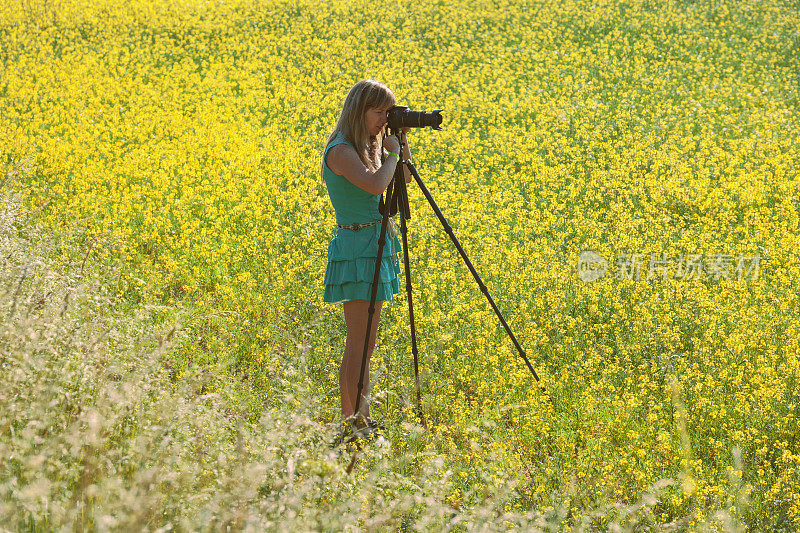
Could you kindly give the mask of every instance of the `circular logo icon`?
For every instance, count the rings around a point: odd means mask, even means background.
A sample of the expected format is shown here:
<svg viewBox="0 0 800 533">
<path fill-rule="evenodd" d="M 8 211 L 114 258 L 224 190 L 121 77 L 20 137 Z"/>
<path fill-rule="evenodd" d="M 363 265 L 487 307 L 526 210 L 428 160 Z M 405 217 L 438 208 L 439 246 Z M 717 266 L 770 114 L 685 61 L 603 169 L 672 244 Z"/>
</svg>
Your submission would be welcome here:
<svg viewBox="0 0 800 533">
<path fill-rule="evenodd" d="M 582 281 L 587 282 L 594 281 L 604 276 L 608 268 L 608 264 L 606 260 L 595 252 L 586 250 L 580 253 L 578 260 L 578 276 Z"/>
</svg>

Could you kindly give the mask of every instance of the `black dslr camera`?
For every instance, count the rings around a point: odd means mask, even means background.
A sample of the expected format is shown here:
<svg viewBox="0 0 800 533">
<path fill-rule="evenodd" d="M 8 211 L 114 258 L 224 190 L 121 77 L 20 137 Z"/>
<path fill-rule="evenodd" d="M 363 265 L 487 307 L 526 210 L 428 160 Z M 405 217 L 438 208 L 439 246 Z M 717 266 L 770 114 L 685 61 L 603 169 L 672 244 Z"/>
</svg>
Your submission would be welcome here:
<svg viewBox="0 0 800 533">
<path fill-rule="evenodd" d="M 442 130 L 441 125 L 442 121 L 441 110 L 435 110 L 431 112 L 419 111 L 412 111 L 406 106 L 397 105 L 389 109 L 388 116 L 388 124 L 389 128 L 395 131 L 399 131 L 403 128 L 410 127 L 410 128 L 419 127 L 430 127 L 434 130 Z"/>
</svg>

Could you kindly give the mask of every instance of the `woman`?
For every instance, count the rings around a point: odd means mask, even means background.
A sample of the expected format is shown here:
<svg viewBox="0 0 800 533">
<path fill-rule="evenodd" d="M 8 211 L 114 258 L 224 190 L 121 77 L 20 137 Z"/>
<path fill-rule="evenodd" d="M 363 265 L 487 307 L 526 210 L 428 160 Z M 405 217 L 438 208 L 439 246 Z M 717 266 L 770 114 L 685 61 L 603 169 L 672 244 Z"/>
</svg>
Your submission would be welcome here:
<svg viewBox="0 0 800 533">
<path fill-rule="evenodd" d="M 343 303 L 347 335 L 339 377 L 342 417 L 375 430 L 380 426 L 369 418 L 369 408 L 363 396 L 369 389 L 369 362 L 374 348 L 382 304 L 399 292 L 399 262 L 396 254 L 400 251 L 400 245 L 392 225 L 387 230 L 387 237 L 382 256 L 376 302 L 369 339 L 360 413 L 364 418 L 353 416 L 366 334 L 369 306 L 381 225 L 381 216 L 378 207 L 380 197 L 392 180 L 399 158 L 400 142 L 397 137 L 384 135 L 389 109 L 395 105 L 394 95 L 385 85 L 373 80 L 362 80 L 354 85 L 345 99 L 337 124 L 327 140 L 322 163 L 322 175 L 335 212 L 338 229 L 328 248 L 328 262 L 325 275 L 324 302 Z M 404 157 L 411 159 L 403 130 Z M 410 171 L 404 169 L 406 181 L 411 182 Z"/>
</svg>

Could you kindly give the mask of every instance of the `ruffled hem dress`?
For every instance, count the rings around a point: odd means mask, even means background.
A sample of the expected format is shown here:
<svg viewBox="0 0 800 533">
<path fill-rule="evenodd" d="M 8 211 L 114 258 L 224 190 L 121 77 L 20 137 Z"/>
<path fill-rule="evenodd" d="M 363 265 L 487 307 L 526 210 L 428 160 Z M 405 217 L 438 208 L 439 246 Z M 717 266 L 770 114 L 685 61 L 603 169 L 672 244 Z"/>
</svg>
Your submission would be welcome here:
<svg viewBox="0 0 800 533">
<path fill-rule="evenodd" d="M 327 145 L 323 158 L 323 174 L 330 199 L 336 214 L 337 225 L 376 224 L 358 230 L 339 228 L 328 246 L 327 263 L 324 280 L 324 301 L 334 303 L 356 300 L 370 300 L 381 227 L 381 216 L 378 210 L 380 195 L 373 195 L 354 185 L 345 178 L 333 172 L 327 165 L 327 155 L 332 147 L 348 142 L 340 135 Z M 390 225 L 387 229 L 386 240 L 382 254 L 376 301 L 390 301 L 399 291 L 399 263 L 397 255 L 401 250 L 394 226 L 390 219 Z"/>
</svg>

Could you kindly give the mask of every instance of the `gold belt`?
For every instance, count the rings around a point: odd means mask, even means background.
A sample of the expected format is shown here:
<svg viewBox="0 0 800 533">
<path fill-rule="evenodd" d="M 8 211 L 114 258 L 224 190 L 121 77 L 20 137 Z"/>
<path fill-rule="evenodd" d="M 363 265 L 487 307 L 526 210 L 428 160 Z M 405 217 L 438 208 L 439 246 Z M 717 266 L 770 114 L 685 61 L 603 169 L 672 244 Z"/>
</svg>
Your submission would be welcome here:
<svg viewBox="0 0 800 533">
<path fill-rule="evenodd" d="M 397 230 L 393 219 L 389 217 L 387 230 L 393 259 L 395 263 L 397 263 L 396 252 L 394 248 L 394 238 L 397 234 Z M 336 225 L 340 229 L 348 229 L 356 232 L 364 228 L 371 227 L 383 221 L 382 220 L 378 220 L 368 223 L 355 223 L 351 225 Z"/>
<path fill-rule="evenodd" d="M 346 229 L 354 231 L 358 231 L 361 229 L 373 226 L 382 221 L 380 220 L 362 224 L 357 222 L 351 225 L 338 225 L 338 229 Z"/>
</svg>

